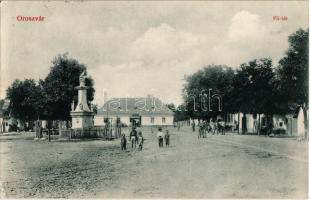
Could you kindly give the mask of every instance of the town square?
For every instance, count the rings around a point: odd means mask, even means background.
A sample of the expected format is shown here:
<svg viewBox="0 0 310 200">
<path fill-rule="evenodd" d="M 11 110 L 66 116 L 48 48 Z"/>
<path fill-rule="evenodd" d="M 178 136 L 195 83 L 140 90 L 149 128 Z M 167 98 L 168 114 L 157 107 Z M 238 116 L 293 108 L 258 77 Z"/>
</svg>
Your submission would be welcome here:
<svg viewBox="0 0 310 200">
<path fill-rule="evenodd" d="M 1 26 L 1 30 L 0 122 L 0 198 L 218 198 L 308 199 L 309 86 L 309 48 L 308 1 L 260 1 L 256 2 L 236 1 L 115 1 L 80 1 L 19 2 L 1 1 Z"/>
</svg>

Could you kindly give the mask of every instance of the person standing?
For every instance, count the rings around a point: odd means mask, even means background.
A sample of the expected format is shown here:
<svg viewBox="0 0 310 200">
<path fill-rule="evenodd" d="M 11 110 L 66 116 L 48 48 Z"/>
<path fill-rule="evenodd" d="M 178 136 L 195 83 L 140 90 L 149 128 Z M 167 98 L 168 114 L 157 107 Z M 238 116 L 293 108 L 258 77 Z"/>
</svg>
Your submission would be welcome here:
<svg viewBox="0 0 310 200">
<path fill-rule="evenodd" d="M 199 119 L 198 126 L 198 130 L 199 128 L 198 134 L 198 138 L 204 137 L 203 136 L 203 121 L 202 123 Z"/>
<path fill-rule="evenodd" d="M 195 122 L 193 119 L 192 124 L 192 131 L 195 132 L 195 125 L 196 127 Z"/>
<path fill-rule="evenodd" d="M 160 126 L 158 129 L 157 138 L 158 136 L 159 147 L 163 147 L 163 134 L 162 129 Z"/>
<path fill-rule="evenodd" d="M 203 138 L 206 138 L 207 136 L 208 127 L 208 123 L 205 119 L 203 122 Z"/>
<path fill-rule="evenodd" d="M 221 131 L 221 135 L 225 135 L 225 122 L 221 120 L 221 121 L 218 122 L 218 127 L 220 133 Z"/>
<path fill-rule="evenodd" d="M 143 147 L 144 137 L 143 139 L 142 133 L 140 130 L 138 133 L 138 142 L 139 140 L 138 146 L 138 150 L 140 150 L 141 151 Z"/>
<path fill-rule="evenodd" d="M 42 132 L 41 125 L 40 127 L 40 122 L 38 119 L 35 124 L 36 126 L 35 125 L 36 132 L 36 136 L 37 138 L 41 138 Z"/>
<path fill-rule="evenodd" d="M 127 143 L 126 135 L 123 133 L 121 136 L 121 151 L 124 151 L 122 150 L 126 151 L 126 147 Z"/>
<path fill-rule="evenodd" d="M 166 130 L 165 139 L 166 148 L 167 147 L 169 147 L 170 143 L 170 135 L 168 130 Z"/>
<path fill-rule="evenodd" d="M 119 117 L 117 117 L 116 122 L 116 132 L 115 136 L 116 134 L 116 138 L 118 138 L 122 135 L 121 130 L 121 122 Z"/>
<path fill-rule="evenodd" d="M 135 148 L 136 148 L 137 134 L 137 132 L 135 126 L 134 127 L 133 125 L 132 130 L 130 133 L 130 138 L 132 149 Z"/>
</svg>

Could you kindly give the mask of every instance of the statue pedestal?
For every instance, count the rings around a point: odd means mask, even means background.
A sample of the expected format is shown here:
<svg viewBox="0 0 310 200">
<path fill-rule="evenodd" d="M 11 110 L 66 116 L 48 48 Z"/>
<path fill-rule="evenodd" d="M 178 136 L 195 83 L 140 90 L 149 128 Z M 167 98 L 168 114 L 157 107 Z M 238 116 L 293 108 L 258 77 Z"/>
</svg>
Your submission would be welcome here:
<svg viewBox="0 0 310 200">
<path fill-rule="evenodd" d="M 78 135 L 81 137 L 85 137 L 84 129 L 86 129 L 90 128 L 94 126 L 93 119 L 94 113 L 91 108 L 90 110 L 87 101 L 87 91 L 88 87 L 85 84 L 85 72 L 83 72 L 80 77 L 80 85 L 75 88 L 78 90 L 78 102 L 76 107 L 74 110 L 74 102 L 72 105 L 72 110 L 70 114 L 72 118 L 72 129 L 76 129 L 74 130 L 82 133 Z"/>
<path fill-rule="evenodd" d="M 86 128 L 93 127 L 93 117 L 94 113 L 93 112 L 81 111 L 73 111 L 71 112 L 72 122 L 72 129 L 82 129 Z"/>
</svg>

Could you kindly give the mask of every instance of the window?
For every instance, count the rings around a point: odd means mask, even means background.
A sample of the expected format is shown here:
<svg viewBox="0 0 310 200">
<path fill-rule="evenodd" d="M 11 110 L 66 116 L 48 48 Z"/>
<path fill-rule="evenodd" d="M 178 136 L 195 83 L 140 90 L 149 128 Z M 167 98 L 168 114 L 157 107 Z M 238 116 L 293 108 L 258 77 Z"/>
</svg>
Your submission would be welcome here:
<svg viewBox="0 0 310 200">
<path fill-rule="evenodd" d="M 166 123 L 166 118 L 164 117 L 162 117 L 162 123 Z"/>
<path fill-rule="evenodd" d="M 283 122 L 280 122 L 279 125 L 281 128 L 283 126 Z"/>
<path fill-rule="evenodd" d="M 150 117 L 152 118 L 150 119 L 152 124 L 154 123 L 154 117 Z"/>
</svg>

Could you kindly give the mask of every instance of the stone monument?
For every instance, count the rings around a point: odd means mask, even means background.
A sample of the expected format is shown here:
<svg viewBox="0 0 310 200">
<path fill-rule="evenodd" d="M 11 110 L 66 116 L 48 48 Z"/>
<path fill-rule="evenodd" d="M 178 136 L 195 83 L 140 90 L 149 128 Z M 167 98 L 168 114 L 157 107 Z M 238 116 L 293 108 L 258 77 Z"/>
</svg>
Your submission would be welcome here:
<svg viewBox="0 0 310 200">
<path fill-rule="evenodd" d="M 94 113 L 89 107 L 87 103 L 87 91 L 88 87 L 85 84 L 85 79 L 86 77 L 85 72 L 84 70 L 82 74 L 81 74 L 79 79 L 80 85 L 75 88 L 78 90 L 78 102 L 75 108 L 74 103 L 73 101 L 71 107 L 71 112 L 70 112 L 72 119 L 72 129 L 83 129 L 93 127 L 93 119 Z"/>
</svg>

